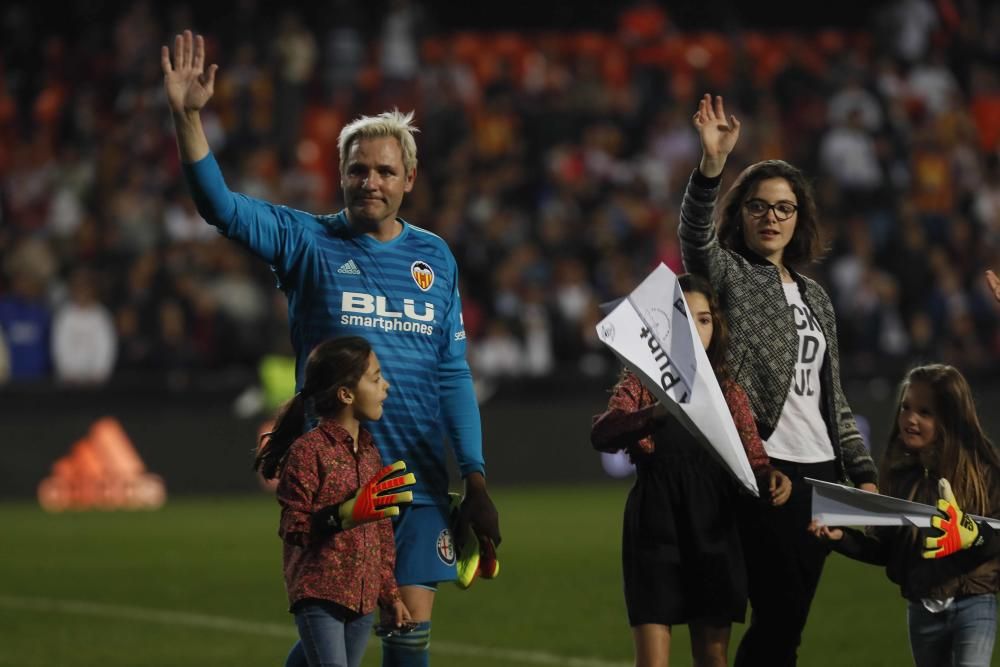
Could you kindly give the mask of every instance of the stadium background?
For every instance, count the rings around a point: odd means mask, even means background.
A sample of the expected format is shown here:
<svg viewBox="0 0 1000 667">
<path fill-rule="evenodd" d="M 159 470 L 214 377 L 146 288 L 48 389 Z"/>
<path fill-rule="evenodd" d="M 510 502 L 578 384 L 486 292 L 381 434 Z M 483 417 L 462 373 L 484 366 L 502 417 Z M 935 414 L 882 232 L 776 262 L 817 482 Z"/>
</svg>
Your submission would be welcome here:
<svg viewBox="0 0 1000 667">
<path fill-rule="evenodd" d="M 609 479 L 586 441 L 591 415 L 601 410 L 618 368 L 593 335 L 599 303 L 629 291 L 659 261 L 680 270 L 676 233 L 677 206 L 700 149 L 690 122 L 696 98 L 716 92 L 745 125 L 726 182 L 749 162 L 783 156 L 814 177 L 831 253 L 809 272 L 827 287 L 836 302 L 846 391 L 877 456 L 890 419 L 894 386 L 909 365 L 933 359 L 955 364 L 972 380 L 987 429 L 1000 434 L 1000 310 L 984 289 L 982 271 L 1000 266 L 1000 7 L 984 0 L 794 3 L 276 3 L 247 0 L 194 7 L 180 2 L 8 3 L 0 10 L 0 513 L 10 578 L 0 589 L 0 618 L 25 628 L 0 664 L 175 664 L 174 641 L 141 657 L 111 663 L 76 653 L 82 617 L 64 610 L 56 642 L 35 644 L 44 627 L 27 599 L 100 600 L 126 606 L 286 621 L 275 583 L 274 511 L 249 471 L 250 449 L 279 387 L 261 386 L 268 363 L 289 353 L 283 300 L 268 269 L 198 219 L 179 176 L 157 47 L 185 26 L 206 34 L 211 61 L 220 65 L 217 93 L 204 115 L 212 146 L 233 189 L 308 210 L 337 210 L 336 140 L 341 125 L 359 114 L 390 108 L 416 109 L 420 171 L 403 216 L 443 236 L 457 255 L 492 482 L 502 503 L 507 558 L 516 564 L 491 590 L 474 592 L 494 607 L 496 632 L 471 631 L 474 645 L 540 651 L 557 662 L 496 657 L 496 664 L 573 664 L 568 658 L 628 659 L 628 642 L 618 591 L 616 552 L 624 482 Z M 47 516 L 34 508 L 36 484 L 99 416 L 116 415 L 150 469 L 165 478 L 171 500 L 161 513 L 134 518 L 106 513 Z M 900 643 L 884 664 L 906 659 L 900 606 L 895 590 L 872 572 L 838 561 L 820 596 L 841 596 L 821 613 L 832 615 L 845 631 L 814 637 L 814 665 L 847 634 L 894 633 Z M 193 525 L 227 518 L 240 536 L 212 533 L 240 561 L 241 545 L 264 553 L 244 565 L 246 584 L 163 583 L 164 591 L 137 583 L 157 578 L 153 549 L 196 549 Z M 571 593 L 552 582 L 576 576 L 602 583 L 566 605 L 538 602 L 545 623 L 514 623 L 518 603 Z M 216 664 L 234 659 L 228 635 L 206 640 L 221 653 L 195 653 L 184 664 Z M 79 356 L 104 345 L 115 355 L 96 375 L 82 378 Z M 97 585 L 113 564 L 136 574 L 131 585 Z M 50 342 L 80 325 L 94 348 Z M 101 550 L 102 540 L 150 544 L 149 551 Z M 547 532 L 528 520 L 546 502 Z M 247 655 L 279 655 L 284 638 Z M 452 603 L 459 626 L 473 596 Z M 565 566 L 535 562 L 539 548 Z M 579 628 L 576 644 L 552 637 Z M 225 582 L 229 562 L 210 575 Z"/>
</svg>

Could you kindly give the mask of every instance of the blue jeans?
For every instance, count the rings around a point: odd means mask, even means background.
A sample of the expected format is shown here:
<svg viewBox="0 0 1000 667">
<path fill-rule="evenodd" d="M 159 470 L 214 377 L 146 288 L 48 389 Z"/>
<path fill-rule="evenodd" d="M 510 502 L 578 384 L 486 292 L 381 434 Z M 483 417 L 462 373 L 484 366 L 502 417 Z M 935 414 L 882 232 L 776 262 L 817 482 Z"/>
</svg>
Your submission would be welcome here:
<svg viewBox="0 0 1000 667">
<path fill-rule="evenodd" d="M 919 602 L 908 602 L 908 625 L 911 648 L 916 667 L 990 667 L 995 638 L 997 621 L 997 598 L 993 593 L 956 598 L 951 607 L 939 613 L 931 613 Z"/>
<path fill-rule="evenodd" d="M 295 607 L 295 621 L 299 631 L 300 641 L 291 651 L 286 665 L 299 665 L 304 654 L 309 667 L 358 667 L 361 663 L 374 624 L 374 613 L 360 615 L 337 604 L 319 601 L 311 601 Z"/>
</svg>

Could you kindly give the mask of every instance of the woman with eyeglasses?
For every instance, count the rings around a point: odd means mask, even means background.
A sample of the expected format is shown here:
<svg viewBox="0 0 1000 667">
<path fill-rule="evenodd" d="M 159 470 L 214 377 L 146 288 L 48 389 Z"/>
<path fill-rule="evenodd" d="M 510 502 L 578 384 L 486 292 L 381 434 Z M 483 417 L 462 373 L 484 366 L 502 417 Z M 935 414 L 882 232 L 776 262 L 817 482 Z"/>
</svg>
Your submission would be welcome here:
<svg viewBox="0 0 1000 667">
<path fill-rule="evenodd" d="M 748 573 L 752 618 L 736 655 L 736 666 L 767 665 L 777 667 L 796 664 L 799 642 L 829 549 L 806 532 L 811 520 L 811 489 L 804 477 L 852 484 L 875 492 L 877 472 L 841 388 L 835 316 L 830 298 L 821 285 L 798 272 L 821 257 L 823 250 L 812 189 L 800 170 L 781 160 L 761 161 L 744 169 L 716 207 L 723 167 L 739 136 L 740 121 L 726 114 L 722 98 L 704 95 L 693 118 L 703 149 L 701 161 L 689 180 L 682 203 L 679 233 L 686 271 L 707 275 L 717 292 L 732 335 L 727 363 L 736 380 L 747 392 L 760 435 L 773 466 L 793 480 L 792 496 L 782 508 L 754 500 L 740 508 L 740 528 Z"/>
</svg>

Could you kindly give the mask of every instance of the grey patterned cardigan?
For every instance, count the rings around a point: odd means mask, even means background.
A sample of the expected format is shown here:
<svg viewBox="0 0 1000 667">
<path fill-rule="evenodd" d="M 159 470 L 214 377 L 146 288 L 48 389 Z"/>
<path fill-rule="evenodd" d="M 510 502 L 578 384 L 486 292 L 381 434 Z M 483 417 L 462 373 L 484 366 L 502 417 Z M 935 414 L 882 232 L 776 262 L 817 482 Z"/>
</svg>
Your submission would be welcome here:
<svg viewBox="0 0 1000 667">
<path fill-rule="evenodd" d="M 791 385 L 798 349 L 798 336 L 791 311 L 787 307 L 777 266 L 751 253 L 746 256 L 721 247 L 712 217 L 719 191 L 719 178 L 709 179 L 695 170 L 688 183 L 682 202 L 679 233 L 685 270 L 707 277 L 716 290 L 731 332 L 731 342 L 727 362 L 731 373 L 748 395 L 761 438 L 767 440 L 775 429 Z M 858 484 L 877 481 L 877 471 L 859 432 L 841 386 L 835 314 L 829 296 L 817 282 L 792 272 L 804 300 L 816 315 L 827 341 L 827 349 L 821 372 L 821 408 L 835 453 L 838 478 Z"/>
</svg>

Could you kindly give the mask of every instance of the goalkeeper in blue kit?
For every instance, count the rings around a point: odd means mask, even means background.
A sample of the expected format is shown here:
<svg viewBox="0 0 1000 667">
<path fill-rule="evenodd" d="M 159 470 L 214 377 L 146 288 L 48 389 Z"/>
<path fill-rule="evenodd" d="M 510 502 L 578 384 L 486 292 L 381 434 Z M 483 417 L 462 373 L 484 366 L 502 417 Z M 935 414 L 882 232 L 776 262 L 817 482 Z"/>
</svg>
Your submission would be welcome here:
<svg viewBox="0 0 1000 667">
<path fill-rule="evenodd" d="M 403 460 L 416 477 L 412 504 L 393 520 L 397 554 L 396 575 L 402 599 L 417 624 L 411 632 L 383 637 L 383 665 L 427 665 L 433 604 L 438 583 L 455 580 L 459 547 L 466 547 L 453 541 L 444 440 L 449 437 L 465 486 L 454 527 L 461 543 L 470 534 L 490 548 L 500 544 L 498 515 L 486 489 L 480 417 L 466 355 L 456 261 L 443 239 L 397 217 L 404 195 L 413 189 L 417 164 L 412 115 L 394 111 L 355 120 L 344 128 L 339 138 L 341 184 L 346 208 L 336 214 L 316 215 L 230 192 L 209 147 L 199 114 L 214 92 L 216 65 L 206 66 L 204 39 L 187 31 L 175 38 L 173 52 L 164 45 L 161 50 L 164 85 L 173 120 L 184 173 L 200 214 L 224 235 L 240 243 L 271 266 L 288 301 L 291 336 L 296 355 L 296 389 L 301 389 L 305 361 L 315 345 L 332 336 L 361 335 L 371 342 L 394 389 L 381 420 L 368 425 L 384 461 Z M 306 665 L 298 645 L 289 656 L 288 665 Z"/>
</svg>

